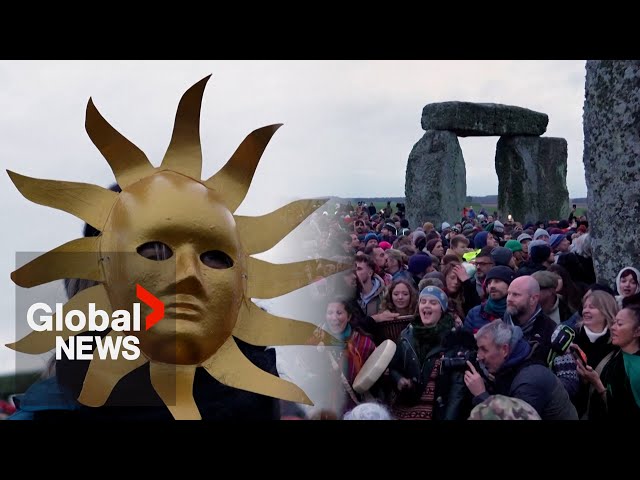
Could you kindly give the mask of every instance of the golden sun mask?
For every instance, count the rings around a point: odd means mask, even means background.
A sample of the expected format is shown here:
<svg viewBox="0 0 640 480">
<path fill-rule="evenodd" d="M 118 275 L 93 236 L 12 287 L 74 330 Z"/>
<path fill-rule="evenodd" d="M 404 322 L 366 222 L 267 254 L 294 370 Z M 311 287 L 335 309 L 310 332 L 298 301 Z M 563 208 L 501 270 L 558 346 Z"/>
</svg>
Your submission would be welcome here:
<svg viewBox="0 0 640 480">
<path fill-rule="evenodd" d="M 78 293 L 65 304 L 64 313 L 76 309 L 86 312 L 89 302 L 106 311 L 131 310 L 136 298 L 136 283 L 145 287 L 165 304 L 165 317 L 148 330 L 136 332 L 109 332 L 111 336 L 134 334 L 139 338 L 141 354 L 138 359 L 92 360 L 78 402 L 94 408 L 105 404 L 116 384 L 127 374 L 149 362 L 152 385 L 176 419 L 201 419 L 193 397 L 193 384 L 196 367 L 203 366 L 215 379 L 228 386 L 291 401 L 310 404 L 309 398 L 299 387 L 259 369 L 242 354 L 233 337 L 258 346 L 306 344 L 313 336 L 316 325 L 272 315 L 257 307 L 250 298 L 275 298 L 309 284 L 305 271 L 316 260 L 276 265 L 250 257 L 270 249 L 322 204 L 324 200 L 299 200 L 261 217 L 248 217 L 232 215 L 245 197 L 262 154 L 279 125 L 266 126 L 249 134 L 220 171 L 207 180 L 200 180 L 202 160 L 199 130 L 202 97 L 208 76 L 187 90 L 179 103 L 171 141 L 160 167 L 154 167 L 141 150 L 114 129 L 100 114 L 90 98 L 87 108 L 85 130 L 108 162 L 123 192 L 117 193 L 96 185 L 30 178 L 8 171 L 18 190 L 30 201 L 69 212 L 102 232 L 98 237 L 80 238 L 53 249 L 13 272 L 11 278 L 16 284 L 27 288 L 65 278 L 96 280 L 100 284 Z M 41 354 L 54 348 L 57 336 L 68 338 L 80 332 L 33 332 L 8 347 L 24 353 Z M 321 262 L 340 270 L 347 267 L 325 260 Z M 74 252 L 84 255 L 64 257 Z"/>
</svg>

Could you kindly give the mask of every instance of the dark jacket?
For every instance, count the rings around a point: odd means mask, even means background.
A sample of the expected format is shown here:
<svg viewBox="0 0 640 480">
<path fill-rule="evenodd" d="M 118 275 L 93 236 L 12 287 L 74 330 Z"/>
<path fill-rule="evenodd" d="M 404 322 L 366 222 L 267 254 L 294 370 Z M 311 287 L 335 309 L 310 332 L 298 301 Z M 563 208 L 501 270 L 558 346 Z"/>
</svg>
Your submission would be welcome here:
<svg viewBox="0 0 640 480">
<path fill-rule="evenodd" d="M 529 276 L 538 271 L 544 271 L 548 269 L 542 264 L 534 263 L 532 261 L 528 261 L 519 268 L 516 273 L 516 277 L 525 276 Z"/>
<path fill-rule="evenodd" d="M 619 348 L 603 369 L 601 376 L 601 380 L 607 391 L 606 400 L 606 404 L 603 400 L 602 396 L 594 392 L 591 397 L 590 407 L 588 417 L 591 420 L 609 420 L 629 422 L 636 422 L 640 420 L 640 405 L 635 399 L 632 385 L 624 364 L 624 355 L 622 351 Z M 633 355 L 640 356 L 640 350 Z"/>
<path fill-rule="evenodd" d="M 105 406 L 96 408 L 86 407 L 75 400 L 79 394 L 84 376 L 81 371 L 87 367 L 73 361 L 70 365 L 57 363 L 58 376 L 38 382 L 28 389 L 26 393 L 16 398 L 20 409 L 10 418 L 18 420 L 135 420 L 172 420 L 173 416 L 162 402 L 151 386 L 148 363 L 135 370 L 118 382 Z M 196 368 L 193 388 L 195 401 L 204 420 L 276 420 L 280 418 L 279 400 L 243 390 L 232 388 L 222 384 L 215 379 L 203 368 Z M 236 339 L 239 347 L 248 359 L 262 369 L 277 376 L 275 350 L 252 346 Z M 71 376 L 75 378 L 73 383 L 65 381 Z M 79 367 L 72 376 L 70 370 Z"/>
<path fill-rule="evenodd" d="M 492 394 L 498 394 L 520 399 L 530 404 L 538 413 L 543 420 L 578 420 L 578 415 L 565 389 L 558 379 L 547 366 L 538 361 L 532 353 L 532 348 L 526 340 L 521 338 L 505 362 L 496 373 L 494 382 L 488 386 L 491 392 L 486 392 L 473 398 L 473 404 L 477 405 Z"/>
<path fill-rule="evenodd" d="M 550 352 L 552 348 L 551 336 L 557 327 L 556 323 L 542 312 L 539 307 L 534 316 L 523 325 L 519 325 L 522 329 L 524 335 L 524 339 L 533 344 L 539 344 L 534 353 L 536 360 L 543 364 L 547 365 L 550 358 Z M 551 367 L 553 371 L 558 377 L 572 399 L 578 393 L 580 382 L 577 372 L 577 366 L 574 358 L 569 351 L 563 355 L 556 356 Z M 506 323 L 514 323 L 509 314 L 506 312 L 505 317 Z"/>
<path fill-rule="evenodd" d="M 602 360 L 611 352 L 616 348 L 611 342 L 610 337 L 610 332 L 607 330 L 606 334 L 596 339 L 596 342 L 591 342 L 582 326 L 579 330 L 573 342 L 578 345 L 586 355 L 588 365 L 595 369 Z M 579 392 L 573 399 L 574 404 L 578 410 L 578 414 L 582 417 L 586 412 L 587 408 L 590 389 L 590 384 L 580 382 Z"/>
<path fill-rule="evenodd" d="M 471 333 L 476 333 L 480 328 L 489 323 L 502 317 L 499 317 L 488 313 L 484 308 L 485 303 L 476 306 L 471 309 L 464 320 L 463 328 Z"/>
<path fill-rule="evenodd" d="M 402 377 L 410 379 L 418 379 L 414 383 L 414 388 L 408 391 L 400 392 L 398 401 L 406 405 L 415 404 L 420 397 L 427 383 L 436 359 L 443 357 L 457 357 L 458 353 L 476 349 L 475 339 L 467 332 L 459 331 L 448 331 L 440 336 L 440 343 L 435 345 L 427 354 L 423 363 L 419 361 L 416 342 L 413 332 L 413 325 L 409 325 L 401 334 L 394 357 L 390 365 L 390 376 L 394 387 Z M 436 380 L 435 401 L 433 420 L 447 420 L 466 419 L 470 413 L 471 405 L 471 396 L 464 382 L 464 368 L 441 371 Z"/>
<path fill-rule="evenodd" d="M 464 297 L 464 301 L 463 305 L 465 317 L 472 308 L 481 304 L 481 299 L 477 292 L 475 280 L 471 278 L 466 281 L 462 283 L 463 293 Z"/>
</svg>

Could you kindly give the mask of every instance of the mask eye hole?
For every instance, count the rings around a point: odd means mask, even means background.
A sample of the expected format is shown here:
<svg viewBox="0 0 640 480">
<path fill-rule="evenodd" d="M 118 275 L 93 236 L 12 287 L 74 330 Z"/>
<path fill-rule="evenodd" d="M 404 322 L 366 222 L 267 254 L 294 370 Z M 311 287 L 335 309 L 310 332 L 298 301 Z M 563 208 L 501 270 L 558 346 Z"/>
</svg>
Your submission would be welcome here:
<svg viewBox="0 0 640 480">
<path fill-rule="evenodd" d="M 225 269 L 233 267 L 234 263 L 230 256 L 225 253 L 221 251 L 215 250 L 211 250 L 203 253 L 200 257 L 202 263 L 211 268 L 218 269 Z"/>
<path fill-rule="evenodd" d="M 166 260 L 172 257 L 173 253 L 170 247 L 162 242 L 156 241 L 151 241 L 153 242 L 148 242 L 141 245 L 137 248 L 137 253 L 142 256 L 148 259 L 155 261 L 161 261 Z"/>
</svg>

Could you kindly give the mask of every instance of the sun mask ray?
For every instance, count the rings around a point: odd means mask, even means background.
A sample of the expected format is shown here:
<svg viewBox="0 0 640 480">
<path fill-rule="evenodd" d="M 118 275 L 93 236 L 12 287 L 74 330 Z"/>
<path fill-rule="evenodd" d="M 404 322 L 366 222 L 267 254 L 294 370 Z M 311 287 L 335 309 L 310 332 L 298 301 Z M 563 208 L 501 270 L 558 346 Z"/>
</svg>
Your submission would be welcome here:
<svg viewBox="0 0 640 480">
<path fill-rule="evenodd" d="M 120 352 L 115 360 L 110 358 L 103 360 L 96 357 L 91 361 L 86 375 L 84 380 L 83 387 L 78 399 L 81 404 L 92 407 L 98 407 L 104 405 L 108 399 L 116 384 L 129 373 L 148 362 L 148 359 L 142 355 L 138 358 L 134 360 L 125 359 Z M 114 339 L 119 335 L 123 336 L 123 332 L 112 331 L 107 335 Z"/>
<path fill-rule="evenodd" d="M 7 171 L 11 179 L 22 195 L 32 202 L 67 212 L 81 219 L 98 230 L 102 230 L 104 224 L 113 205 L 117 198 L 117 193 L 95 185 L 83 183 L 38 179 L 24 176 L 8 170 Z"/>
<path fill-rule="evenodd" d="M 78 331 L 72 331 L 65 328 L 63 331 L 33 331 L 23 338 L 16 342 L 5 346 L 20 352 L 30 354 L 41 354 L 53 349 L 56 345 L 56 337 L 60 337 L 66 342 L 72 335 L 76 335 L 87 330 L 89 326 L 87 321 L 86 329 Z M 63 306 L 63 317 L 69 310 L 79 310 L 88 316 L 88 304 L 94 301 L 96 309 L 100 309 L 105 311 L 110 315 L 112 314 L 109 300 L 105 289 L 103 285 L 98 285 L 79 292 Z M 56 324 L 57 315 L 54 315 L 53 322 Z"/>
<path fill-rule="evenodd" d="M 270 374 L 251 363 L 241 351 L 231 336 L 225 343 L 214 355 L 202 365 L 215 379 L 227 386 L 298 403 L 309 405 L 313 404 L 306 394 L 298 387 L 292 383 Z"/>
<path fill-rule="evenodd" d="M 204 89 L 211 75 L 209 75 L 194 85 L 182 96 L 177 110 L 172 137 L 160 169 L 168 169 L 196 179 L 200 179 L 202 166 L 202 157 L 200 137 L 200 120 L 201 106 Z"/>
<path fill-rule="evenodd" d="M 201 415 L 193 397 L 193 385 L 196 369 L 196 365 L 174 365 L 155 362 L 150 362 L 150 368 L 151 382 L 155 390 L 168 408 L 173 416 L 175 420 L 201 420 Z"/>
<path fill-rule="evenodd" d="M 121 188 L 125 188 L 135 182 L 153 173 L 154 168 L 144 153 L 135 145 L 110 125 L 97 109 L 91 98 L 87 106 L 86 113 L 85 128 L 92 141 L 102 154 L 109 164 Z"/>
<path fill-rule="evenodd" d="M 231 212 L 235 211 L 245 198 L 259 162 L 266 147 L 273 135 L 283 124 L 275 124 L 258 129 L 250 133 L 243 141 L 226 164 L 213 176 L 204 182 L 206 186 L 219 193 L 221 197 Z"/>
<path fill-rule="evenodd" d="M 237 323 L 233 331 L 234 336 L 248 343 L 258 346 L 307 345 L 317 344 L 318 340 L 315 334 L 318 327 L 314 324 L 273 315 L 263 310 L 251 302 L 245 302 L 240 309 Z M 326 333 L 323 341 L 329 345 L 340 345 L 337 339 Z"/>
<path fill-rule="evenodd" d="M 41 255 L 18 269 L 11 274 L 11 279 L 21 287 L 28 288 L 64 278 L 74 278 L 98 281 L 103 281 L 102 273 L 98 260 L 98 237 L 88 237 L 73 240 Z"/>
<path fill-rule="evenodd" d="M 272 248 L 306 219 L 312 213 L 324 203 L 326 199 L 316 200 L 299 200 L 288 204 L 275 211 L 265 215 L 256 217 L 236 216 L 237 228 L 249 255 L 263 252 Z"/>
<path fill-rule="evenodd" d="M 350 265 L 324 259 L 303 261 L 284 264 L 275 264 L 249 257 L 247 267 L 248 271 L 247 294 L 248 298 L 259 298 L 264 299 L 277 297 L 285 294 L 314 282 L 316 278 L 309 278 L 306 271 L 309 266 L 313 269 L 317 268 L 322 272 L 326 266 L 331 265 L 335 267 L 335 273 L 348 269 Z M 315 277 L 324 275 L 319 274 Z"/>
</svg>

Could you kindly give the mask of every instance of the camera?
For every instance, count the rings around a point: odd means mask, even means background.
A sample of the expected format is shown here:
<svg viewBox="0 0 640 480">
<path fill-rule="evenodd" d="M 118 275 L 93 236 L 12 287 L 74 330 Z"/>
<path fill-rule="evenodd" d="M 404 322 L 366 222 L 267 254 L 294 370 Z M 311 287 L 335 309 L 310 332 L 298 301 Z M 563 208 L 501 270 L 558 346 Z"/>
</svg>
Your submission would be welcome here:
<svg viewBox="0 0 640 480">
<path fill-rule="evenodd" d="M 474 366 L 478 366 L 477 357 L 477 351 L 467 351 L 465 352 L 461 353 L 454 357 L 443 357 L 441 362 L 440 373 L 444 373 L 448 371 L 463 370 L 468 369 L 467 361 L 471 362 Z"/>
</svg>

